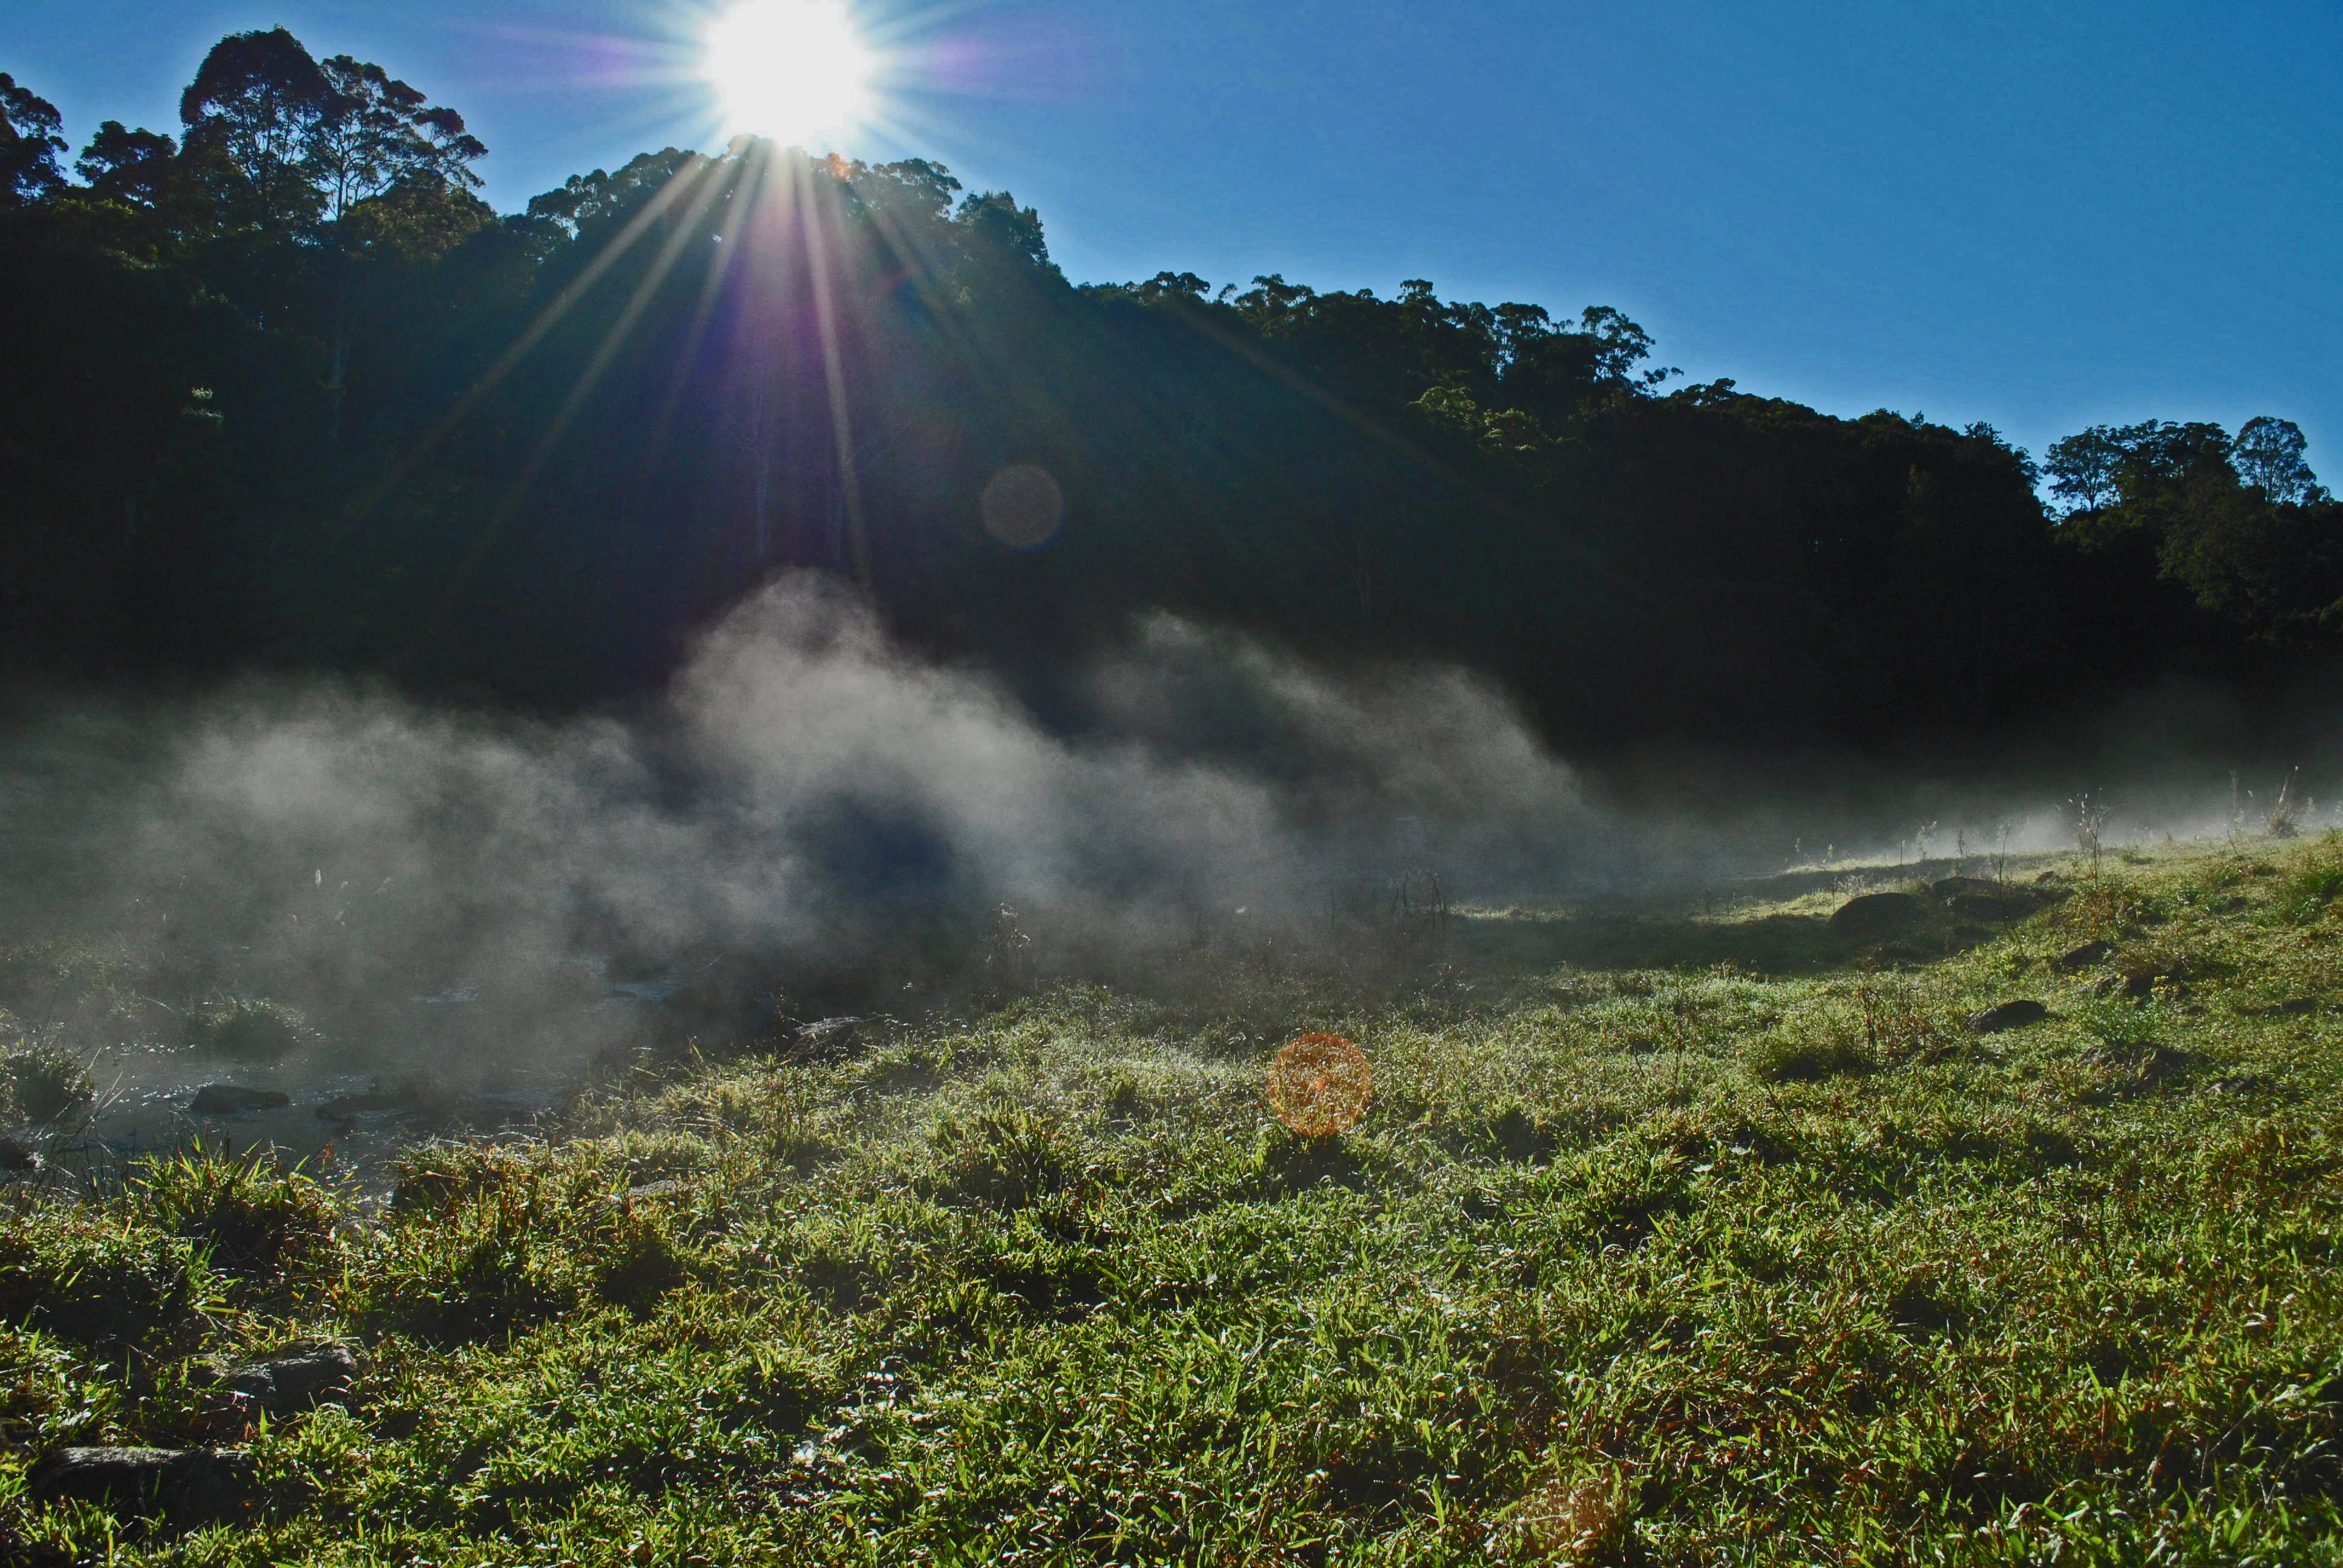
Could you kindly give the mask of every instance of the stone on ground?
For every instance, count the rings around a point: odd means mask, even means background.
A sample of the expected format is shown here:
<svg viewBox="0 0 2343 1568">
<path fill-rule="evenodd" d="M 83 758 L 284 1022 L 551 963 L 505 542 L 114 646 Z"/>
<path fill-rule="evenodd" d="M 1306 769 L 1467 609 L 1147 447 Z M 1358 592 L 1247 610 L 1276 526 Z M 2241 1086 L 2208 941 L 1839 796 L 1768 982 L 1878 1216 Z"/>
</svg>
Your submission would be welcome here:
<svg viewBox="0 0 2343 1568">
<path fill-rule="evenodd" d="M 2039 1022 L 2048 1017 L 2048 1009 L 2040 1001 L 2030 1000 L 2013 1000 L 1982 1010 L 1967 1018 L 1965 1026 L 1969 1032 L 1981 1034 L 1998 1032 Z"/>
</svg>

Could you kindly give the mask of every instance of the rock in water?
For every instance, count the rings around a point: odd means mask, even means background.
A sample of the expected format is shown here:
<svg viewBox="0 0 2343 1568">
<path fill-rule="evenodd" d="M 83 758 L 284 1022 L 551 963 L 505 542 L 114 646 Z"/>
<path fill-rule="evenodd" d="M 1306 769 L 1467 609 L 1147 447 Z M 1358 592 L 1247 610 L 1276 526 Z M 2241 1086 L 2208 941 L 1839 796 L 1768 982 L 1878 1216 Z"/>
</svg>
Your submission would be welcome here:
<svg viewBox="0 0 2343 1568">
<path fill-rule="evenodd" d="M 0 1137 L 0 1171 L 23 1172 L 39 1169 L 43 1162 L 43 1156 L 14 1138 Z"/>
<path fill-rule="evenodd" d="M 289 1095 L 281 1091 L 251 1089 L 224 1084 L 211 1084 L 200 1087 L 187 1108 L 193 1113 L 202 1115 L 235 1114 L 256 1110 L 284 1107 L 291 1103 Z"/>
<path fill-rule="evenodd" d="M 1892 933 L 1924 922 L 1929 908 L 1920 898 L 1906 892 L 1879 892 L 1855 897 L 1833 914 L 1828 926 L 1835 933 L 1861 938 Z"/>
<path fill-rule="evenodd" d="M 230 1516 L 246 1506 L 252 1470 L 250 1456 L 237 1452 L 204 1449 L 189 1450 L 106 1446 L 62 1448 L 49 1452 L 26 1475 L 26 1493 L 38 1500 L 69 1499 L 160 1512 L 186 1525 Z"/>
<path fill-rule="evenodd" d="M 294 1348 L 250 1363 L 224 1369 L 217 1381 L 233 1392 L 240 1404 L 246 1402 L 272 1415 L 281 1415 L 342 1396 L 359 1370 L 355 1353 L 344 1344 L 331 1343 Z"/>
<path fill-rule="evenodd" d="M 1980 1034 L 1998 1032 L 2039 1022 L 2048 1018 L 2048 1010 L 2043 1003 L 2031 1000 L 2016 1000 L 1992 1006 L 1971 1015 L 1964 1025 L 1969 1032 Z"/>
<path fill-rule="evenodd" d="M 2102 962 L 2113 954 L 2113 944 L 2105 940 L 2094 940 L 2084 943 L 2063 953 L 2054 962 L 2053 967 L 2061 972 L 2074 973 Z"/>
</svg>

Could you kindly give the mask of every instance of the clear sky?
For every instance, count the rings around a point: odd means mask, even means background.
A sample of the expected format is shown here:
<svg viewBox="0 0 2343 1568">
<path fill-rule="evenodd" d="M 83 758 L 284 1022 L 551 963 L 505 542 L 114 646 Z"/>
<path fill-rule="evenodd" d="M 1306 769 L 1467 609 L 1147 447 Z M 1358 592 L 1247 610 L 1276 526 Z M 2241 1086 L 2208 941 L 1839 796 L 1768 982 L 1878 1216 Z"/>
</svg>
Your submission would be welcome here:
<svg viewBox="0 0 2343 1568">
<path fill-rule="evenodd" d="M 859 0 L 855 22 L 887 51 L 879 122 L 839 142 L 853 156 L 926 156 L 1041 209 L 1054 256 L 1075 280 L 1119 280 L 1183 268 L 1222 284 L 1272 271 L 1327 289 L 1432 278 L 1444 297 L 1620 306 L 1658 336 L 1662 362 L 1846 414 L 1883 406 L 1956 424 L 1986 418 L 2033 450 L 2088 423 L 2146 417 L 2295 418 L 2327 478 L 2343 489 L 2343 6 L 2331 0 L 2040 0 L 1916 5 L 1896 0 L 1558 0 L 1395 5 L 1373 0 L 1011 0 L 938 6 Z M 176 93 L 222 32 L 284 23 L 317 54 L 357 54 L 461 110 L 489 148 L 488 196 L 507 210 L 566 176 L 666 144 L 719 146 L 724 126 L 698 68 L 709 5 L 676 1 L 12 0 L 0 18 L 0 67 L 59 105 L 76 148 L 102 117 L 175 130 Z"/>
</svg>

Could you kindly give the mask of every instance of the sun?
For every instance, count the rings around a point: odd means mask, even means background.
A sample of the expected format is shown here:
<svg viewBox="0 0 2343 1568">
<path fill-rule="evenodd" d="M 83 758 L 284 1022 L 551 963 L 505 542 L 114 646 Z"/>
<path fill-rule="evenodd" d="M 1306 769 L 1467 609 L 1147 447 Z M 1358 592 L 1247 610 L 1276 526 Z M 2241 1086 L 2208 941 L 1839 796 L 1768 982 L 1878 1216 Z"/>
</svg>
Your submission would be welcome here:
<svg viewBox="0 0 2343 1568">
<path fill-rule="evenodd" d="M 858 127 L 868 114 L 878 58 L 863 40 L 843 0 L 742 0 L 716 15 L 707 29 L 701 70 L 718 95 L 727 133 L 749 133 L 799 145 L 840 138 Z"/>
</svg>

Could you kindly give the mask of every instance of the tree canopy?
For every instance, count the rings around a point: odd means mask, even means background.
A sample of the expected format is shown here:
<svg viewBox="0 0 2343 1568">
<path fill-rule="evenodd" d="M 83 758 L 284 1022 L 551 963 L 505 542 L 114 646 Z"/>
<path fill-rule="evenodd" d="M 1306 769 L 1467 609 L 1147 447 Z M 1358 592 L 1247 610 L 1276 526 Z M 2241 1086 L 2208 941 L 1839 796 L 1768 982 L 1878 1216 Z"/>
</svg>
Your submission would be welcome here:
<svg viewBox="0 0 2343 1568">
<path fill-rule="evenodd" d="M 1958 430 L 1884 411 L 1848 420 L 1654 367 L 1652 337 L 1618 310 L 1443 300 L 1432 282 L 1326 293 L 1273 274 L 1218 286 L 1188 272 L 1077 287 L 1051 264 L 1041 215 L 923 159 L 872 166 L 743 138 L 717 155 L 669 148 L 578 176 L 500 216 L 474 195 L 484 149 L 457 114 L 371 63 L 310 53 L 282 27 L 223 38 L 184 94 L 179 136 L 104 121 L 71 166 L 55 108 L 0 75 L 0 321 L 20 366 L 0 394 L 1 644 L 19 663 L 84 671 L 275 665 L 358 671 L 551 706 L 597 702 L 664 679 L 695 630 L 777 571 L 807 567 L 855 577 L 907 638 L 1027 669 L 1062 668 L 1137 612 L 1164 608 L 1318 649 L 1453 657 L 1503 678 L 1556 739 L 1584 748 L 1681 737 L 1888 743 L 1918 731 L 1982 733 L 2179 668 L 2242 683 L 2273 678 L 2343 635 L 2343 517 L 2286 420 L 2092 427 L 2033 462 L 1985 425 Z M 1045 542 L 987 531 L 980 498 L 1011 467 L 1045 472 L 1063 510 Z"/>
</svg>

